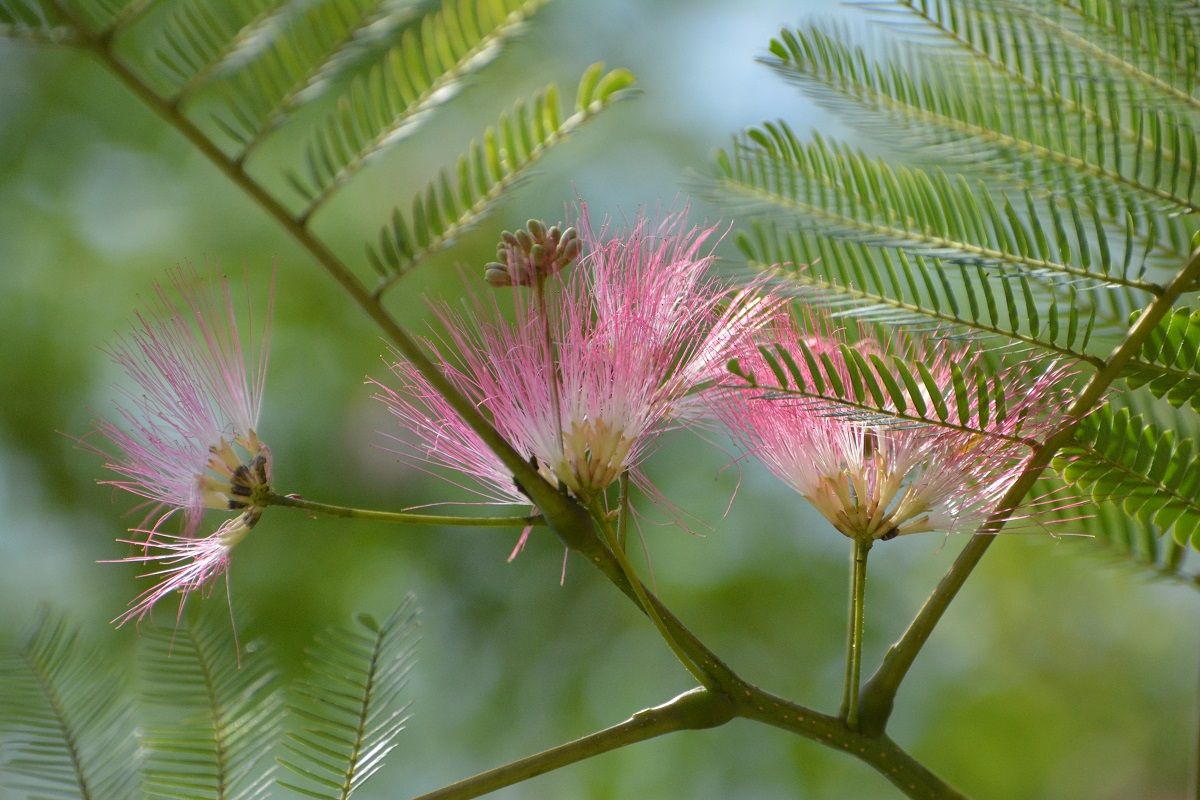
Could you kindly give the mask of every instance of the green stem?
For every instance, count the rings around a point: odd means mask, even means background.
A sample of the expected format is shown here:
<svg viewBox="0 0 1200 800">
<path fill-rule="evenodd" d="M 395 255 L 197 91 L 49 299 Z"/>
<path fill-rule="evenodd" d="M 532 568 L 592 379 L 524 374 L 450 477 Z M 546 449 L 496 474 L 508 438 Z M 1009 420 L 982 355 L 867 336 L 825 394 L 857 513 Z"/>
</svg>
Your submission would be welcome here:
<svg viewBox="0 0 1200 800">
<path fill-rule="evenodd" d="M 1161 293 L 1142 312 L 1127 334 L 1085 386 L 1068 410 L 1066 423 L 1034 450 L 1026 467 L 1002 499 L 994 512 L 965 546 L 901 637 L 889 650 L 879 668 L 863 688 L 859 712 L 861 726 L 866 733 L 877 733 L 883 730 L 890 715 L 899 686 L 922 648 L 949 605 L 994 540 L 995 536 L 1034 485 L 1057 451 L 1072 440 L 1080 421 L 1102 401 L 1109 388 L 1140 350 L 1142 344 L 1179 298 L 1200 276 L 1200 250 L 1197 250 Z"/>
<path fill-rule="evenodd" d="M 866 537 L 853 539 L 851 566 L 851 581 L 849 627 L 844 688 L 841 715 L 851 729 L 858 729 L 858 708 L 865 605 L 865 593 L 867 558 L 874 540 Z"/>
<path fill-rule="evenodd" d="M 627 551 L 628 528 L 630 507 L 630 475 L 628 469 L 621 474 L 619 485 L 617 542 L 619 547 L 623 551 Z"/>
<path fill-rule="evenodd" d="M 739 717 L 764 723 L 815 741 L 824 746 L 843 751 L 871 766 L 909 798 L 924 800 L 963 800 L 964 796 L 903 750 L 890 738 L 880 735 L 868 735 L 849 729 L 842 720 L 803 707 L 752 686 L 744 685 L 733 695 Z"/>
<path fill-rule="evenodd" d="M 718 689 L 717 682 L 689 656 L 659 613 L 656 604 L 651 602 L 649 594 L 637 575 L 632 564 L 621 547 L 603 509 L 593 504 L 593 518 L 599 526 L 607 544 L 636 597 L 636 601 L 659 631 L 661 636 L 684 667 L 707 689 Z"/>
<path fill-rule="evenodd" d="M 308 500 L 295 495 L 281 495 L 272 493 L 259 500 L 264 504 L 302 509 L 334 517 L 370 520 L 402 524 L 471 527 L 500 527 L 509 528 L 546 524 L 542 516 L 471 517 L 462 516 L 432 515 L 353 508 L 334 505 Z"/>
<path fill-rule="evenodd" d="M 923 800 L 962 800 L 962 795 L 886 737 L 869 737 L 848 729 L 841 720 L 795 704 L 742 682 L 733 695 L 696 688 L 660 706 L 640 711 L 622 723 L 562 745 L 482 773 L 420 796 L 414 800 L 469 800 L 615 749 L 677 731 L 718 727 L 736 718 L 760 722 L 849 754 L 874 768 L 908 797 Z"/>
<path fill-rule="evenodd" d="M 721 725 L 733 718 L 733 706 L 725 695 L 695 688 L 662 705 L 640 711 L 621 723 L 576 740 L 474 776 L 421 796 L 415 800 L 468 800 L 529 779 L 553 770 L 632 744 L 677 731 L 703 729 Z"/>
</svg>

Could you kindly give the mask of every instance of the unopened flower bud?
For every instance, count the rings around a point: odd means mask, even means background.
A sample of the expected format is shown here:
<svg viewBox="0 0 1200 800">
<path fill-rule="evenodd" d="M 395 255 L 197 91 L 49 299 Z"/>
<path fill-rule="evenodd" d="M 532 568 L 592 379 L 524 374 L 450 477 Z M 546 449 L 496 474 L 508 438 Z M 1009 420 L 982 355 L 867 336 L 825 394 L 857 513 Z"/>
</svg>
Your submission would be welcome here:
<svg viewBox="0 0 1200 800">
<path fill-rule="evenodd" d="M 509 274 L 506 264 L 495 262 L 491 262 L 485 266 L 485 272 L 484 277 L 486 282 L 493 287 L 499 288 L 512 285 L 512 281 Z"/>
</svg>

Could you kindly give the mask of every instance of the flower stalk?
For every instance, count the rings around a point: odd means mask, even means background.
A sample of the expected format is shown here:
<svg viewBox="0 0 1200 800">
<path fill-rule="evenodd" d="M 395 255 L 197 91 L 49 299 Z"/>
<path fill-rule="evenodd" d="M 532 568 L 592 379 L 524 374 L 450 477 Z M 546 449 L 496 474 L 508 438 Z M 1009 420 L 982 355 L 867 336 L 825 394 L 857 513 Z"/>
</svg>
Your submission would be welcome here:
<svg viewBox="0 0 1200 800">
<path fill-rule="evenodd" d="M 867 573 L 867 557 L 875 539 L 865 536 L 854 538 L 852 550 L 849 627 L 843 700 L 840 716 L 851 729 L 858 730 L 858 707 L 865 610 L 865 589 Z"/>
<path fill-rule="evenodd" d="M 725 696 L 697 687 L 661 705 L 639 711 L 621 723 L 567 743 L 457 782 L 421 796 L 415 800 L 469 800 L 606 752 L 673 732 L 718 727 L 733 718 L 733 706 Z"/>
<path fill-rule="evenodd" d="M 300 509 L 328 516 L 385 522 L 398 524 L 458 527 L 491 527 L 508 528 L 546 525 L 545 519 L 540 515 L 518 516 L 490 516 L 480 517 L 441 515 L 433 515 L 354 508 L 312 501 L 293 494 L 283 495 L 271 493 L 262 498 L 262 504 Z"/>
</svg>

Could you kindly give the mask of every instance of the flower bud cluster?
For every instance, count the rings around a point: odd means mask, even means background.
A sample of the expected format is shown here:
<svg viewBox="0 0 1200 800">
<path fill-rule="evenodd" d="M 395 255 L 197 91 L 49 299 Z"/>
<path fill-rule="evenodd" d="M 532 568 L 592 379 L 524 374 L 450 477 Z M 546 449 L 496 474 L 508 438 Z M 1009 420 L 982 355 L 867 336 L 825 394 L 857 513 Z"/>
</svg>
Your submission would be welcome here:
<svg viewBox="0 0 1200 800">
<path fill-rule="evenodd" d="M 540 220 L 529 220 L 525 229 L 520 229 L 515 232 L 504 231 L 497 249 L 497 261 L 486 264 L 484 276 L 487 283 L 493 287 L 518 286 L 530 286 L 566 268 L 580 255 L 582 245 L 576 228 L 570 226 L 563 231 L 558 225 L 548 228 Z"/>
</svg>

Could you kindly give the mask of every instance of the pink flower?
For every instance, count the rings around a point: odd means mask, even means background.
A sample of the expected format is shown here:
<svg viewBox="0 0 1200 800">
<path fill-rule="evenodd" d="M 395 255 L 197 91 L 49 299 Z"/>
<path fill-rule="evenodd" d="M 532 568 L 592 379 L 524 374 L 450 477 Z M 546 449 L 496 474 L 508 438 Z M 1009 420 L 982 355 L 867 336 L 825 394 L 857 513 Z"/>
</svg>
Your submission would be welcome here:
<svg viewBox="0 0 1200 800">
<path fill-rule="evenodd" d="M 951 421 L 978 432 L 931 424 L 866 419 L 826 402 L 748 389 L 725 395 L 718 404 L 718 414 L 746 449 L 778 477 L 813 504 L 838 531 L 851 538 L 889 539 L 899 535 L 926 531 L 973 532 L 987 520 L 1028 463 L 1033 450 L 1027 442 L 1046 435 L 1062 423 L 1062 390 L 1067 371 L 1056 365 L 1009 370 L 1000 374 L 1007 408 L 1003 421 L 991 413 L 982 425 L 975 405 L 960 418 L 952 400 L 950 361 L 954 361 L 969 375 L 978 354 L 943 342 L 916 341 L 907 346 L 894 344 L 890 352 L 905 351 L 908 361 L 925 363 L 947 400 Z M 801 336 L 817 358 L 828 358 L 849 386 L 849 375 L 834 336 L 804 336 L 793 322 L 784 325 L 774 340 L 794 354 Z M 771 375 L 770 368 L 756 351 L 740 359 L 746 374 Z M 887 348 L 868 338 L 853 345 L 862 354 L 889 352 Z"/>
<path fill-rule="evenodd" d="M 157 306 L 152 312 L 137 315 L 135 329 L 109 351 L 133 383 L 117 404 L 119 423 L 99 419 L 95 429 L 115 446 L 115 455 L 93 447 L 119 477 L 103 481 L 145 499 L 150 508 L 141 527 L 132 530 L 147 537 L 142 541 L 120 540 L 141 547 L 141 552 L 118 561 L 156 564 L 161 567 L 145 576 L 159 579 L 156 585 L 139 595 L 118 621 L 141 620 L 161 598 L 180 591 L 180 613 L 187 596 L 227 570 L 230 551 L 260 518 L 262 495 L 270 490 L 271 454 L 256 432 L 265 378 L 271 304 L 260 335 L 244 349 L 227 281 L 205 282 L 192 270 L 171 271 L 170 281 L 178 300 L 160 286 L 155 287 Z M 207 537 L 196 538 L 206 508 L 242 511 Z M 180 511 L 184 520 L 180 534 L 164 534 L 160 527 Z"/>
<path fill-rule="evenodd" d="M 201 538 L 158 533 L 144 542 L 125 540 L 120 541 L 140 547 L 143 553 L 106 563 L 122 563 L 127 562 L 151 564 L 159 567 L 141 577 L 159 579 L 155 585 L 143 592 L 130 603 L 130 608 L 115 620 L 119 626 L 133 620 L 141 622 L 159 601 L 176 592 L 181 593 L 177 615 L 181 615 L 187 598 L 191 593 L 202 590 L 216 578 L 228 572 L 230 550 L 246 536 L 257 521 L 260 512 L 256 509 L 250 509 L 237 517 L 227 520 L 211 535 Z"/>
<path fill-rule="evenodd" d="M 170 272 L 170 281 L 178 300 L 160 286 L 155 286 L 156 309 L 136 316 L 136 329 L 109 350 L 110 355 L 132 381 L 117 404 L 117 422 L 99 419 L 95 429 L 115 446 L 115 455 L 96 448 L 106 459 L 105 466 L 119 476 L 103 482 L 146 499 L 151 507 L 146 517 L 152 537 L 166 520 L 182 511 L 185 536 L 197 531 L 205 508 L 240 509 L 250 504 L 253 492 L 270 481 L 270 452 L 256 434 L 266 371 L 269 322 L 264 325 L 257 342 L 250 341 L 248 364 L 227 281 L 204 283 L 194 271 L 181 269 Z"/>
<path fill-rule="evenodd" d="M 622 237 L 591 233 L 584 206 L 580 223 L 586 247 L 575 270 L 546 277 L 541 288 L 514 288 L 515 320 L 503 320 L 495 302 L 475 302 L 467 320 L 443 308 L 438 311 L 449 341 L 433 349 L 450 380 L 484 412 L 501 434 L 552 482 L 559 483 L 584 501 L 595 497 L 627 470 L 635 470 L 656 434 L 698 409 L 698 394 L 718 380 L 735 343 L 771 318 L 774 306 L 752 289 L 730 294 L 726 286 L 706 276 L 713 256 L 701 250 L 716 228 L 689 228 L 681 213 L 653 227 L 643 217 Z M 486 502 L 528 503 L 511 474 L 411 366 L 399 360 L 391 365 L 400 388 L 380 387 L 377 396 L 415 437 L 415 442 L 397 436 L 405 452 L 426 463 L 449 468 L 469 477 Z"/>
</svg>

